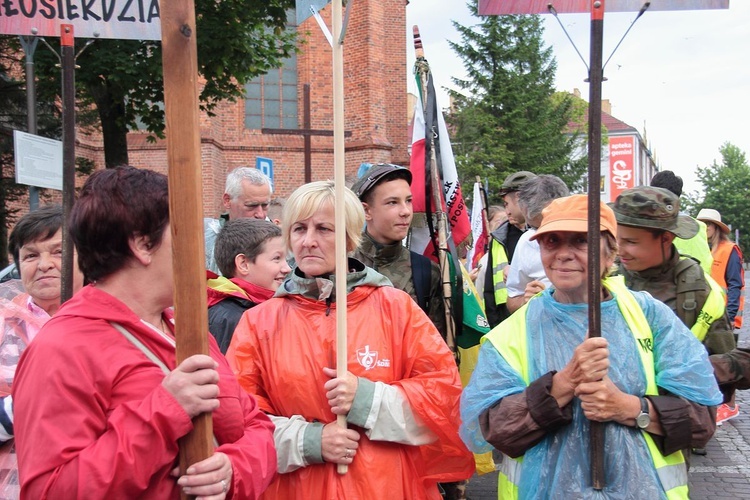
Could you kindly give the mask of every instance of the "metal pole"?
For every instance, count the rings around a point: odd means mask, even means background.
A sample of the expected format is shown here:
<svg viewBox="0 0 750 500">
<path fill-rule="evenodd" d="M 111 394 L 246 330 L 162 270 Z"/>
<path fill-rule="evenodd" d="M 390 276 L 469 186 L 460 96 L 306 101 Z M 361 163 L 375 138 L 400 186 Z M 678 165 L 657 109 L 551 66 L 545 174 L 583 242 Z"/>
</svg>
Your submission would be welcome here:
<svg viewBox="0 0 750 500">
<path fill-rule="evenodd" d="M 67 222 L 74 202 L 75 194 L 75 69 L 74 36 L 73 25 L 61 24 L 62 102 L 63 146 L 63 252 L 62 272 L 61 303 L 72 297 L 73 291 L 73 242 L 69 235 Z"/>
<path fill-rule="evenodd" d="M 312 179 L 311 168 L 312 170 L 311 161 L 312 149 L 311 142 L 311 136 L 309 132 L 311 129 L 311 108 L 310 85 L 309 83 L 305 83 L 303 87 L 303 111 L 304 129 L 308 132 L 304 136 L 304 173 L 305 183 L 310 183 Z"/>
<path fill-rule="evenodd" d="M 67 223 L 75 198 L 75 68 L 74 35 L 73 25 L 61 24 L 61 31 L 62 95 L 63 145 L 63 250 L 61 303 L 72 297 L 73 291 L 73 242 L 68 233 Z"/>
<path fill-rule="evenodd" d="M 25 72 L 27 99 L 27 130 L 29 134 L 37 134 L 36 94 L 35 83 L 35 69 L 34 56 L 38 41 L 37 36 L 19 36 L 20 42 L 25 54 Z M 39 192 L 37 186 L 29 186 L 29 201 L 30 211 L 36 210 L 39 205 Z"/>
<path fill-rule="evenodd" d="M 588 298 L 589 337 L 601 337 L 600 315 L 601 285 L 600 258 L 600 205 L 601 131 L 602 63 L 603 33 L 603 25 L 605 6 L 604 0 L 591 0 L 591 26 L 589 92 L 588 156 Z M 590 421 L 590 444 L 592 487 L 600 491 L 605 485 L 604 456 L 604 429 L 602 423 Z"/>
</svg>

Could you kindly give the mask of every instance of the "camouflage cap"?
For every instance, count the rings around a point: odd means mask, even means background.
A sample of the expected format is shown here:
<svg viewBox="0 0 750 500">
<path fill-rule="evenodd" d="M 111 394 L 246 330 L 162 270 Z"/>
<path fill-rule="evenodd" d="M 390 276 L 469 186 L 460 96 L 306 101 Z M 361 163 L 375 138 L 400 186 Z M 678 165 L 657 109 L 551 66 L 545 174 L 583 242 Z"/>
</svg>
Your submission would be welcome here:
<svg viewBox="0 0 750 500">
<path fill-rule="evenodd" d="M 690 239 L 698 233 L 699 227 L 697 222 L 689 216 L 679 214 L 679 198 L 671 191 L 661 188 L 646 186 L 641 186 L 623 191 L 617 198 L 612 208 L 615 214 L 618 224 L 633 227 L 665 230 L 672 233 L 679 238 Z"/>
<path fill-rule="evenodd" d="M 536 174 L 528 171 L 518 171 L 506 177 L 498 193 L 500 196 L 504 196 L 509 193 L 517 191 L 529 180 L 536 177 Z"/>
</svg>

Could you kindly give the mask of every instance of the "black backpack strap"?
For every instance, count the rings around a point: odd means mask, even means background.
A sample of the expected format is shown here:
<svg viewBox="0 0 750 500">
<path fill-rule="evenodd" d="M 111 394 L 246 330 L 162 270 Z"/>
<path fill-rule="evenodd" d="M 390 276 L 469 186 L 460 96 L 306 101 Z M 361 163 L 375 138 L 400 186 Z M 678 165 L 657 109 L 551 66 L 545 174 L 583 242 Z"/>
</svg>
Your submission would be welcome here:
<svg viewBox="0 0 750 500">
<path fill-rule="evenodd" d="M 417 301 L 420 308 L 426 313 L 428 313 L 429 307 L 429 299 L 431 284 L 431 263 L 430 259 L 414 251 L 410 251 L 410 255 L 412 274 L 412 279 L 417 297 Z"/>
</svg>

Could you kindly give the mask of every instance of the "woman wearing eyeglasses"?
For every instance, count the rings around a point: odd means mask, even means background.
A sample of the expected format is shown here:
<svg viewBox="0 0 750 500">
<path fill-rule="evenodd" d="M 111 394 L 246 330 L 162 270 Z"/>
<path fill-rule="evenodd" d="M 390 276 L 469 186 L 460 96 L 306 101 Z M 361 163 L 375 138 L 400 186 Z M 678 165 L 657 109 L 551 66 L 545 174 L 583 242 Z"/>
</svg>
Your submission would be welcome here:
<svg viewBox="0 0 750 500">
<path fill-rule="evenodd" d="M 588 338 L 588 271 L 587 196 L 577 195 L 555 200 L 543 212 L 543 220 L 533 239 L 539 241 L 543 266 L 552 285 L 486 336 L 473 377 L 462 395 L 462 437 L 474 452 L 485 452 L 495 447 L 504 454 L 499 479 L 499 498 L 600 498 L 590 485 L 589 421 L 603 422 L 605 485 L 602 498 L 688 498 L 686 466 L 680 450 L 705 445 L 715 431 L 712 406 L 722 402 L 704 348 L 668 307 L 645 293 L 627 291 L 621 279 L 606 277 L 616 255 L 616 222 L 612 210 L 602 203 L 600 224 L 601 322 L 601 338 Z"/>
</svg>

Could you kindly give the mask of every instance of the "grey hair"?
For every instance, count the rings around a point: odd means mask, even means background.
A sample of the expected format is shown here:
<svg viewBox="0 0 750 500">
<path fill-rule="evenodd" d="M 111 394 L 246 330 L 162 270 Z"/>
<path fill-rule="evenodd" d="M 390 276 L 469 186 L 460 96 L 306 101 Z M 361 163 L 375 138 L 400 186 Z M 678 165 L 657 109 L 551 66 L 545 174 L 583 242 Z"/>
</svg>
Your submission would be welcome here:
<svg viewBox="0 0 750 500">
<path fill-rule="evenodd" d="M 553 200 L 559 198 L 569 196 L 569 189 L 559 177 L 552 175 L 544 174 L 530 179 L 519 189 L 518 202 L 520 208 L 525 214 L 527 220 L 536 218 L 540 216 L 544 208 Z"/>
<path fill-rule="evenodd" d="M 231 199 L 235 199 L 242 194 L 242 180 L 248 180 L 251 184 L 259 186 L 268 186 L 273 193 L 273 185 L 271 179 L 258 169 L 252 167 L 242 166 L 234 169 L 227 175 L 225 189 L 225 194 L 229 195 Z"/>
</svg>

